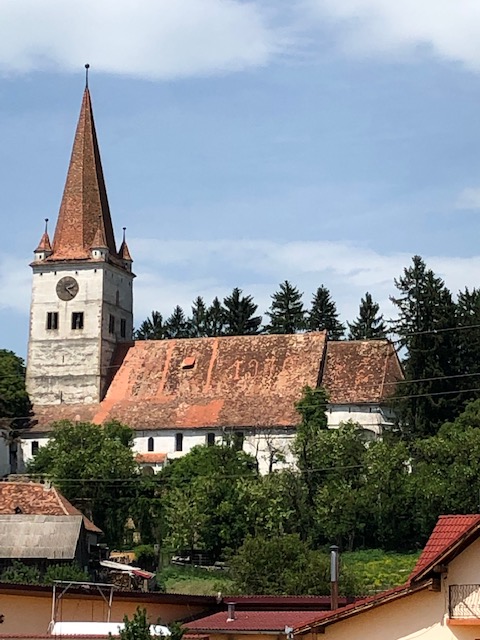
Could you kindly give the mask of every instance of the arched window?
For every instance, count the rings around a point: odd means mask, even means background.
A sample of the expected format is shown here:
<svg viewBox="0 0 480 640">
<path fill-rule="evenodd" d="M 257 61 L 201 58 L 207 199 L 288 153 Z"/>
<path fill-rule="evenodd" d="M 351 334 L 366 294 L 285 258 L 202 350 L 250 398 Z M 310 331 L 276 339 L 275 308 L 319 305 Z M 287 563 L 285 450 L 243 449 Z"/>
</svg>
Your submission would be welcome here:
<svg viewBox="0 0 480 640">
<path fill-rule="evenodd" d="M 154 450 L 154 439 L 153 437 L 149 437 L 148 440 L 147 448 L 149 452 L 153 452 Z"/>
</svg>

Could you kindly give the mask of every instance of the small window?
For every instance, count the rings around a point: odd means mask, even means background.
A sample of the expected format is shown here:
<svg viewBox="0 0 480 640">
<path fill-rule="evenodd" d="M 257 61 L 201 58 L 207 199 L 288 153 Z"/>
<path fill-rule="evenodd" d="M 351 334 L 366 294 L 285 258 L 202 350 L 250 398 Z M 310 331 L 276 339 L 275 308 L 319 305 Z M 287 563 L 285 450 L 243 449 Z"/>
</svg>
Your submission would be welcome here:
<svg viewBox="0 0 480 640">
<path fill-rule="evenodd" d="M 47 330 L 57 330 L 58 328 L 58 312 L 48 312 L 47 315 L 47 319 L 46 326 Z"/>
<path fill-rule="evenodd" d="M 215 444 L 215 433 L 211 432 L 208 432 L 206 438 L 206 442 L 207 446 L 214 446 Z"/>
<path fill-rule="evenodd" d="M 117 288 L 116 295 L 116 306 L 119 306 L 120 302 L 120 294 L 118 289 Z"/>
<path fill-rule="evenodd" d="M 109 333 L 112 334 L 115 332 L 115 318 L 111 313 L 109 316 Z"/>
<path fill-rule="evenodd" d="M 149 452 L 153 452 L 154 450 L 154 439 L 153 437 L 149 437 L 148 439 L 147 448 Z"/>
<path fill-rule="evenodd" d="M 122 318 L 120 322 L 120 329 L 121 337 L 124 338 L 126 337 L 126 320 Z"/>
<path fill-rule="evenodd" d="M 234 432 L 232 440 L 233 447 L 236 451 L 240 451 L 243 450 L 244 438 L 244 433 L 239 431 L 240 432 Z"/>
<path fill-rule="evenodd" d="M 39 445 L 38 441 L 32 441 L 31 444 L 31 454 L 32 456 L 36 454 L 37 453 L 39 449 Z"/>
<path fill-rule="evenodd" d="M 72 315 L 72 330 L 79 330 L 83 329 L 84 325 L 84 316 L 83 312 L 73 312 Z"/>
<path fill-rule="evenodd" d="M 183 434 L 181 433 L 177 433 L 175 436 L 175 451 L 183 451 Z"/>
</svg>

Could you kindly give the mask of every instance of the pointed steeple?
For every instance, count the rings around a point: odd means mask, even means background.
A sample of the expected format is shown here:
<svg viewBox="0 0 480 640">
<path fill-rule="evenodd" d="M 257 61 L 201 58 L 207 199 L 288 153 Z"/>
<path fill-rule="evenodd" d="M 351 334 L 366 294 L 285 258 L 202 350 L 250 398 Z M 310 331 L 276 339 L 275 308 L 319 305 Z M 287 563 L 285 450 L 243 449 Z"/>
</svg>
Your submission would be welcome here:
<svg viewBox="0 0 480 640">
<path fill-rule="evenodd" d="M 111 256 L 117 257 L 115 242 L 95 127 L 89 90 L 87 85 L 83 97 L 79 119 L 75 135 L 70 163 L 53 242 L 53 252 L 49 260 L 78 260 L 91 258 L 91 247 L 97 240 L 99 233 Z"/>
<path fill-rule="evenodd" d="M 52 248 L 48 232 L 48 217 L 45 220 L 45 227 L 44 232 L 38 245 L 36 249 L 34 250 L 35 258 L 38 261 L 43 260 L 51 255 L 52 251 Z"/>
<path fill-rule="evenodd" d="M 122 243 L 120 247 L 119 253 L 119 257 L 124 261 L 133 262 L 133 260 L 129 251 L 128 246 L 126 242 L 126 227 L 123 227 L 123 238 Z"/>
</svg>

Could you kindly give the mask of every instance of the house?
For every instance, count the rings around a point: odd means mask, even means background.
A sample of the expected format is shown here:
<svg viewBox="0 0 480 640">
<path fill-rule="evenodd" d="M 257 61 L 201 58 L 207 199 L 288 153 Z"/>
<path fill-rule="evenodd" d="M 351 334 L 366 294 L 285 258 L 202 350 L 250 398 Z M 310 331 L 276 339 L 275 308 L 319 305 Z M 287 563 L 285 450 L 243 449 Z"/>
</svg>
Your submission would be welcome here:
<svg viewBox="0 0 480 640">
<path fill-rule="evenodd" d="M 336 427 L 344 420 L 356 421 L 365 429 L 367 437 L 377 437 L 393 418 L 387 403 L 403 373 L 394 347 L 389 341 L 328 342 L 325 331 L 291 335 L 263 335 L 132 342 L 133 320 L 133 261 L 124 236 L 117 250 L 97 139 L 89 89 L 85 88 L 62 200 L 52 242 L 47 226 L 34 253 L 32 295 L 26 385 L 35 410 L 34 427 L 23 437 L 19 468 L 48 440 L 51 422 L 63 419 L 101 423 L 115 417 L 135 429 L 135 450 L 146 472 L 156 472 L 166 460 L 181 456 L 197 444 L 211 445 L 227 438 L 257 458 L 262 473 L 291 462 L 290 445 L 299 419 L 294 407 L 305 386 L 325 385 L 330 395 L 329 426 Z"/>
<path fill-rule="evenodd" d="M 96 551 L 102 531 L 80 512 L 55 489 L 49 485 L 31 482 L 15 482 L 5 481 L 0 483 L 0 567 L 4 568 L 16 560 L 35 565 L 43 570 L 51 563 L 70 563 L 75 561 L 80 567 L 88 567 L 91 557 Z"/>
<path fill-rule="evenodd" d="M 296 624 L 293 634 L 297 639 L 313 640 L 320 634 L 331 640 L 350 638 L 367 638 L 371 640 L 410 640 L 421 638 L 425 640 L 474 640 L 480 638 L 480 514 L 468 515 L 447 515 L 441 516 L 414 569 L 404 585 L 355 602 L 345 607 L 321 614 L 309 622 Z"/>
</svg>

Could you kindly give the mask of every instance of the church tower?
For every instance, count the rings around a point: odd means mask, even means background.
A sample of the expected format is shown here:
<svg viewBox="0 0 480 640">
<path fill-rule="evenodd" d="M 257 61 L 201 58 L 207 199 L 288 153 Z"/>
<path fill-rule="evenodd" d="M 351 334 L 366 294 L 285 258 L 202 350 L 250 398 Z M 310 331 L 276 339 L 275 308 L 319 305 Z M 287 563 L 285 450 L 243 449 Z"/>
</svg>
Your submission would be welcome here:
<svg viewBox="0 0 480 640">
<path fill-rule="evenodd" d="M 47 226 L 34 255 L 34 260 L 31 264 L 33 275 L 27 372 L 27 388 L 33 403 L 39 405 L 87 403 L 97 403 L 103 398 L 112 373 L 112 361 L 117 345 L 131 340 L 133 328 L 132 291 L 133 278 L 131 257 L 123 233 L 123 242 L 117 252 L 95 128 L 88 83 L 84 93 L 62 200 L 52 244 L 49 237 Z"/>
</svg>

